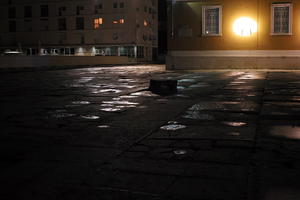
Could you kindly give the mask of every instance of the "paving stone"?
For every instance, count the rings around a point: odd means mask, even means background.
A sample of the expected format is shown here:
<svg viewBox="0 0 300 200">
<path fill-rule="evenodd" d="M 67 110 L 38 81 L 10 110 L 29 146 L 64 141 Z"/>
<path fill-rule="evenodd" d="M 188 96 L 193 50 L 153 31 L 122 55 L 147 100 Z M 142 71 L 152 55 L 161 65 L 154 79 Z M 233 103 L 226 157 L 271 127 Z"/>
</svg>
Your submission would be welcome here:
<svg viewBox="0 0 300 200">
<path fill-rule="evenodd" d="M 240 181 L 239 182 L 235 181 L 222 180 L 202 179 L 184 178 L 180 178 L 167 190 L 167 195 L 175 199 L 197 199 L 201 200 L 208 199 L 218 199 L 223 200 L 228 199 L 232 199 L 236 200 L 245 198 L 245 192 L 246 182 Z"/>
</svg>

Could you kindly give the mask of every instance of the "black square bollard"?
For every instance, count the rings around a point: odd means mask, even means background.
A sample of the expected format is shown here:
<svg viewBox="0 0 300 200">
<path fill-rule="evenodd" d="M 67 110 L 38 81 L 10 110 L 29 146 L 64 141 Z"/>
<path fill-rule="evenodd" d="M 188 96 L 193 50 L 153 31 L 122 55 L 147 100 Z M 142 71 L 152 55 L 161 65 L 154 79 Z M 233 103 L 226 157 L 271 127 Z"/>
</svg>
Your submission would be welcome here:
<svg viewBox="0 0 300 200">
<path fill-rule="evenodd" d="M 150 82 L 149 90 L 153 93 L 163 95 L 169 95 L 177 93 L 177 82 L 179 81 L 172 79 L 151 79 Z"/>
</svg>

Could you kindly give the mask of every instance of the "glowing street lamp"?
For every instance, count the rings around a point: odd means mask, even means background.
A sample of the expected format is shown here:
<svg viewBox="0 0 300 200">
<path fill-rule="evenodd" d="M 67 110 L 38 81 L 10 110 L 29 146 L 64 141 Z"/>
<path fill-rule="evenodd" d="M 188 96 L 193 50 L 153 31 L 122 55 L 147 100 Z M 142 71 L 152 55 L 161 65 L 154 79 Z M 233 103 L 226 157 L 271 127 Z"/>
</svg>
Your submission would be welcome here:
<svg viewBox="0 0 300 200">
<path fill-rule="evenodd" d="M 247 37 L 247 36 L 251 36 L 252 34 L 257 32 L 257 23 L 253 19 L 245 17 L 241 17 L 234 22 L 233 27 L 233 32 L 237 35 Z"/>
</svg>

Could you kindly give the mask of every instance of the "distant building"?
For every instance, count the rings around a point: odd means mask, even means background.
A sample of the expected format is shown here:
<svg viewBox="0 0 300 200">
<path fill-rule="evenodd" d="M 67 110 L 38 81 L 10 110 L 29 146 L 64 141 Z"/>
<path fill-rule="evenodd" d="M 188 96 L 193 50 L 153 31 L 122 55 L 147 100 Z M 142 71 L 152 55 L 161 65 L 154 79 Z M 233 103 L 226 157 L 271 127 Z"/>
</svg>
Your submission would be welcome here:
<svg viewBox="0 0 300 200">
<path fill-rule="evenodd" d="M 190 0 L 169 0 L 168 5 L 169 16 L 168 19 L 168 47 L 167 68 L 172 69 L 212 69 L 221 68 L 225 69 L 240 68 L 270 68 L 277 69 L 300 68 L 300 0 Z"/>
<path fill-rule="evenodd" d="M 157 48 L 158 44 L 157 31 L 157 0 L 1 0 L 0 5 L 0 47 L 2 52 L 9 51 L 15 52 L 20 50 L 26 55 L 78 55 L 93 56 L 97 55 L 104 56 L 127 56 L 133 60 L 150 61 L 157 56 Z"/>
</svg>

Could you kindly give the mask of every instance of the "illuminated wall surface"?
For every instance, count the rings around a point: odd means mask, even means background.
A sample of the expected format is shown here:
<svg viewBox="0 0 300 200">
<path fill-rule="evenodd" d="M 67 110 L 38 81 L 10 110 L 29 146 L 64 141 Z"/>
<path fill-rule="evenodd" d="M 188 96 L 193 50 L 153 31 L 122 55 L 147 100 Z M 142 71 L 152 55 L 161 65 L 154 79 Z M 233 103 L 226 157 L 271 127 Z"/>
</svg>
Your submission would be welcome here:
<svg viewBox="0 0 300 200">
<path fill-rule="evenodd" d="M 300 50 L 300 0 L 212 0 L 200 0 L 197 2 L 178 2 L 169 5 L 168 13 L 169 19 L 169 49 L 172 50 Z M 291 34 L 285 34 L 276 35 L 272 34 L 272 5 L 282 4 L 283 3 L 291 3 Z M 203 7 L 208 5 L 213 6 L 222 6 L 222 12 L 221 16 L 222 20 L 222 30 L 220 36 L 207 36 L 203 35 L 202 24 L 202 15 Z"/>
</svg>

